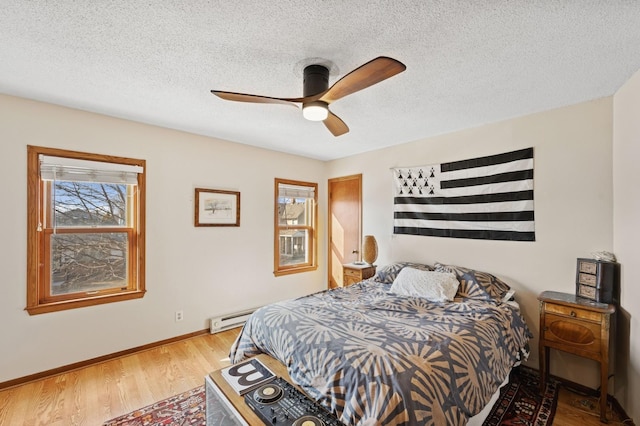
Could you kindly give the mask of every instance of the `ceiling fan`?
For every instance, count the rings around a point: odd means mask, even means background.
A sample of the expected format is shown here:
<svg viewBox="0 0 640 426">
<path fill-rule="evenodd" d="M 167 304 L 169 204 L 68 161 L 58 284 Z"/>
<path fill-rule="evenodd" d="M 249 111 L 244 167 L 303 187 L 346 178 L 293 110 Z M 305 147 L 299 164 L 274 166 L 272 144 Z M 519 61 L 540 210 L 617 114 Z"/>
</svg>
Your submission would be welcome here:
<svg viewBox="0 0 640 426">
<path fill-rule="evenodd" d="M 337 137 L 348 132 L 349 128 L 341 119 L 330 111 L 328 107 L 334 101 L 383 81 L 405 70 L 406 66 L 395 59 L 380 56 L 357 68 L 344 76 L 330 87 L 328 85 L 329 69 L 322 65 L 310 65 L 304 68 L 303 97 L 299 98 L 279 98 L 248 94 L 211 90 L 213 94 L 225 100 L 254 103 L 267 103 L 291 105 L 297 108 L 299 103 L 302 103 L 303 115 L 306 119 L 314 121 L 322 121 L 332 134 Z"/>
</svg>

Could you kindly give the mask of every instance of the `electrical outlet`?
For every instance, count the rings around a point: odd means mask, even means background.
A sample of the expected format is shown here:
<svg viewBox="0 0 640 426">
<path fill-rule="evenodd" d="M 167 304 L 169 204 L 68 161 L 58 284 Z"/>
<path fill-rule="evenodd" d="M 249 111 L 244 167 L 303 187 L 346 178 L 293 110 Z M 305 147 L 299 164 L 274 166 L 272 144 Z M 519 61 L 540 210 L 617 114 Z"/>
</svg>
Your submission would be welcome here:
<svg viewBox="0 0 640 426">
<path fill-rule="evenodd" d="M 175 320 L 176 322 L 184 320 L 183 319 L 183 311 L 181 310 L 175 312 Z"/>
</svg>

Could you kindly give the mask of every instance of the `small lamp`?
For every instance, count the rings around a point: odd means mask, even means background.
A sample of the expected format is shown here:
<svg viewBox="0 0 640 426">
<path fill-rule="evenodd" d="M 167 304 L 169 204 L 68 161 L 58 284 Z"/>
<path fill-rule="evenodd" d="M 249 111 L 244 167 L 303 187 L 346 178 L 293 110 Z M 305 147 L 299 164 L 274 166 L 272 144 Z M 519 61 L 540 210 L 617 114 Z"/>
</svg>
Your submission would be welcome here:
<svg viewBox="0 0 640 426">
<path fill-rule="evenodd" d="M 367 264 L 372 265 L 376 261 L 378 254 L 378 249 L 376 240 L 373 235 L 365 235 L 363 245 L 363 259 Z"/>
</svg>

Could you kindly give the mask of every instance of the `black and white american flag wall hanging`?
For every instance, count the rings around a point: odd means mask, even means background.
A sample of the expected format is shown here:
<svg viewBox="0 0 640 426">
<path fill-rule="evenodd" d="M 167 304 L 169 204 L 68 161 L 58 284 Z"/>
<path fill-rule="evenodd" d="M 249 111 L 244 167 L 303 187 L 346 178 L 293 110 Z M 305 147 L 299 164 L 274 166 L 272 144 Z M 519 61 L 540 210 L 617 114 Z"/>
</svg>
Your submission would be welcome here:
<svg viewBox="0 0 640 426">
<path fill-rule="evenodd" d="M 393 169 L 395 185 L 394 210 L 394 234 L 402 234 L 475 239 L 535 241 L 534 214 L 533 147 L 516 151 L 466 160 L 418 167 Z"/>
</svg>

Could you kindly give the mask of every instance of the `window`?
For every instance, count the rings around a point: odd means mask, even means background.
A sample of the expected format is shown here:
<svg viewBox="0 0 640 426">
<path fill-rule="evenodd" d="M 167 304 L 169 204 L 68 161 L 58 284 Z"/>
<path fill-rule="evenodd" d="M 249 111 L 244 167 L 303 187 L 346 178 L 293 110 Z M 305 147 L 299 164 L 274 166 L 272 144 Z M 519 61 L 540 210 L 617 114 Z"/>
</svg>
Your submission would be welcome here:
<svg viewBox="0 0 640 426">
<path fill-rule="evenodd" d="M 145 214 L 145 160 L 139 160 L 32 146 L 28 146 L 28 213 L 27 312 L 37 314 L 143 297 L 145 290 L 144 282 Z"/>
<path fill-rule="evenodd" d="M 308 271 L 317 269 L 316 257 L 317 201 L 317 184 L 275 178 L 275 215 L 274 275 L 281 275 Z"/>
</svg>

